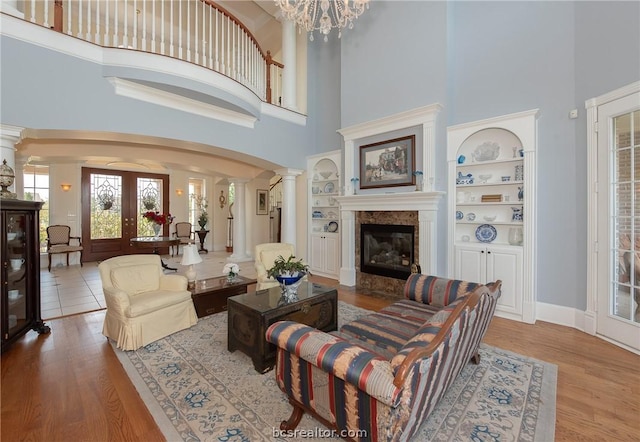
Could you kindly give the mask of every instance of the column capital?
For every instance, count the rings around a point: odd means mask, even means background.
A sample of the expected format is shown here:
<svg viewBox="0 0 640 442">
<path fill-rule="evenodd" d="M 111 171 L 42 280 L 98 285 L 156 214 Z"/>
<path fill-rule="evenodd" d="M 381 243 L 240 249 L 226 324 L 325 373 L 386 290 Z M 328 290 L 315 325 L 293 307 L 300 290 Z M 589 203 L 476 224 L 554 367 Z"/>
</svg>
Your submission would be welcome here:
<svg viewBox="0 0 640 442">
<path fill-rule="evenodd" d="M 285 177 L 295 177 L 301 175 L 304 171 L 305 170 L 290 168 L 280 168 L 273 171 L 278 175 L 279 175 L 284 178 Z"/>
<path fill-rule="evenodd" d="M 21 134 L 24 129 L 25 128 L 6 124 L 0 124 L 0 136 L 2 140 L 6 140 L 10 141 L 14 144 L 20 140 Z"/>
</svg>

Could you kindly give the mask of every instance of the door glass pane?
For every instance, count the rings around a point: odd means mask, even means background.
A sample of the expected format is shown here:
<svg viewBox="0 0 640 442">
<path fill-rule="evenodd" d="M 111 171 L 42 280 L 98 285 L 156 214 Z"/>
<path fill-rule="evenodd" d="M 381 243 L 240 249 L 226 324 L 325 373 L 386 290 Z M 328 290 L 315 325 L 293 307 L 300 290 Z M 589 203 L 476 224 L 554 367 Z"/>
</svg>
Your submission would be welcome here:
<svg viewBox="0 0 640 442">
<path fill-rule="evenodd" d="M 122 237 L 122 177 L 117 175 L 91 174 L 91 239 L 113 239 Z"/>
<path fill-rule="evenodd" d="M 163 182 L 162 179 L 146 178 L 137 178 L 137 211 L 138 215 L 137 230 L 137 236 L 154 236 L 153 223 L 143 218 L 143 214 L 149 211 L 158 212 L 162 213 L 163 202 L 162 197 Z"/>
<path fill-rule="evenodd" d="M 613 203 L 613 218 L 612 222 L 614 245 L 615 249 L 613 254 L 614 260 L 612 267 L 614 277 L 611 303 L 611 314 L 633 321 L 640 322 L 640 312 L 638 306 L 640 299 L 640 141 L 640 110 L 630 113 L 619 116 L 613 119 L 613 155 L 614 179 L 612 183 Z"/>
</svg>

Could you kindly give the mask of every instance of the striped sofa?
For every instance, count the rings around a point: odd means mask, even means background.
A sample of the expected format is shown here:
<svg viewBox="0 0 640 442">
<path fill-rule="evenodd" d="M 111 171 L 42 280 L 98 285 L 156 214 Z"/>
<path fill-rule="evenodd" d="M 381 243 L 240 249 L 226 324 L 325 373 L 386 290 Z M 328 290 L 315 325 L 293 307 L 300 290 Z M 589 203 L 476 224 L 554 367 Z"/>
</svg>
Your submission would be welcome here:
<svg viewBox="0 0 640 442">
<path fill-rule="evenodd" d="M 501 286 L 501 281 L 485 285 L 412 273 L 405 285 L 403 299 L 383 309 L 343 326 L 338 332 L 326 333 L 291 320 L 274 323 L 266 332 L 266 339 L 277 346 L 276 379 L 280 388 L 289 398 L 294 410 L 288 420 L 281 423 L 281 430 L 294 431 L 305 411 L 346 439 L 364 441 L 408 441 L 430 413 L 455 378 L 470 359 L 479 362 L 478 348 L 493 316 Z"/>
</svg>

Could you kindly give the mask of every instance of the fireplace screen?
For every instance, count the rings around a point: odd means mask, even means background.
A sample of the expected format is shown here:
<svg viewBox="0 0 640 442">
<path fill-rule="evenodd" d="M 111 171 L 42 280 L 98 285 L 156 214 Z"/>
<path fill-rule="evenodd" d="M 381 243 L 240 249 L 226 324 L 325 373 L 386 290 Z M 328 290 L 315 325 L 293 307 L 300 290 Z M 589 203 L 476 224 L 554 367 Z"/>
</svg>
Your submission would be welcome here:
<svg viewBox="0 0 640 442">
<path fill-rule="evenodd" d="M 414 261 L 414 226 L 400 225 L 361 224 L 361 251 L 360 255 L 361 263 L 361 272 L 401 279 L 407 279 L 411 271 L 411 265 Z"/>
</svg>

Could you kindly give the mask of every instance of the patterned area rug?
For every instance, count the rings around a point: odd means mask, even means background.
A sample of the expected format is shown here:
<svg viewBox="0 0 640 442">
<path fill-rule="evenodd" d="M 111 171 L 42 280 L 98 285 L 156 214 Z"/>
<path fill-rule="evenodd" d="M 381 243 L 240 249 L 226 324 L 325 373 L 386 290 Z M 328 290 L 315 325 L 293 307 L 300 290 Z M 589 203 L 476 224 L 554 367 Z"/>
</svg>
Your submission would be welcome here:
<svg viewBox="0 0 640 442">
<path fill-rule="evenodd" d="M 230 354 L 227 350 L 227 313 L 221 313 L 200 319 L 197 325 L 134 351 L 113 349 L 168 441 L 262 441 L 287 440 L 276 437 L 280 421 L 289 417 L 292 408 L 277 386 L 273 371 L 261 375 L 255 371 L 250 358 L 238 351 Z M 557 366 L 482 344 L 480 365 L 468 364 L 427 420 L 422 425 L 414 441 L 550 441 L 554 439 Z M 326 437 L 326 428 L 306 414 L 297 429 L 308 431 L 304 440 L 315 441 L 337 440 Z M 339 301 L 339 326 L 369 312 Z"/>
</svg>

